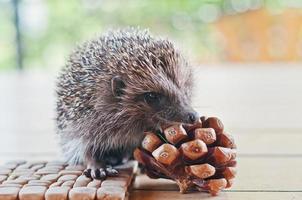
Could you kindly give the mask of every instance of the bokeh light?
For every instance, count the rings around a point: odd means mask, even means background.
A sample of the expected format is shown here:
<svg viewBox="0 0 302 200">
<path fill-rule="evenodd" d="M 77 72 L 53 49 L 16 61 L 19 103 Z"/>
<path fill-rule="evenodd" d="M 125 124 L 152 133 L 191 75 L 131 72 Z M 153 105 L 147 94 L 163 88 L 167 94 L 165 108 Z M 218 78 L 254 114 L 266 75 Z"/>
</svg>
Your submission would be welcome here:
<svg viewBox="0 0 302 200">
<path fill-rule="evenodd" d="M 16 59 L 16 44 L 15 40 L 16 30 L 14 23 L 14 2 L 18 2 L 20 19 L 19 27 L 21 32 L 22 57 L 25 68 L 38 68 L 57 69 L 64 65 L 64 61 L 74 46 L 79 43 L 96 36 L 110 28 L 117 28 L 131 26 L 137 26 L 150 29 L 153 34 L 171 38 L 177 42 L 197 63 L 228 62 L 284 62 L 301 61 L 302 2 L 298 0 L 221 0 L 183 1 L 179 0 L 171 1 L 164 1 L 130 0 L 126 2 L 121 0 L 71 0 L 67 1 L 53 0 L 0 0 L 0 32 L 0 69 L 15 68 L 17 64 Z"/>
</svg>

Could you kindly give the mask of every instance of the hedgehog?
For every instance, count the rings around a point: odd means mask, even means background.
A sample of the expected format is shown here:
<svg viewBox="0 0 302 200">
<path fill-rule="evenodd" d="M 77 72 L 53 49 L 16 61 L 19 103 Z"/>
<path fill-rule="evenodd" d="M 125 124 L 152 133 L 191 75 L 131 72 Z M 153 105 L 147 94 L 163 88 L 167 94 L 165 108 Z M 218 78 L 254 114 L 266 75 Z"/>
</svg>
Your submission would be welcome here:
<svg viewBox="0 0 302 200">
<path fill-rule="evenodd" d="M 68 162 L 74 164 L 83 164 L 87 166 L 85 175 L 97 179 L 104 179 L 108 176 L 115 176 L 118 172 L 114 167 L 131 158 L 135 147 L 139 146 L 144 136 L 144 130 L 158 130 L 165 124 L 179 123 L 190 124 L 194 123 L 200 118 L 191 105 L 192 88 L 193 84 L 192 75 L 192 68 L 184 57 L 170 40 L 152 36 L 149 31 L 136 28 L 127 28 L 114 31 L 110 31 L 77 47 L 71 54 L 65 66 L 58 77 L 56 90 L 57 98 L 56 115 L 57 129 L 63 154 Z"/>
</svg>

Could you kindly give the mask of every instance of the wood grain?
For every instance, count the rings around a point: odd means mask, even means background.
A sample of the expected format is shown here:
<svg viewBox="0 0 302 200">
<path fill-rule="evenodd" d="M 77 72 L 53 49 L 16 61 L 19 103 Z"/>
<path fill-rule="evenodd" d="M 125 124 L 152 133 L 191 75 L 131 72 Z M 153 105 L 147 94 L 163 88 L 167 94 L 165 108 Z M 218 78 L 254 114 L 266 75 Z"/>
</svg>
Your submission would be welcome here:
<svg viewBox="0 0 302 200">
<path fill-rule="evenodd" d="M 192 200 L 200 199 L 205 200 L 241 200 L 253 200 L 257 199 L 266 200 L 274 200 L 297 199 L 302 199 L 302 192 L 222 192 L 218 195 L 220 196 L 213 197 L 206 193 L 200 193 L 180 194 L 179 192 L 173 191 L 150 191 L 140 190 L 136 190 L 131 192 L 130 197 L 131 200 L 155 200 L 153 199 L 160 200 L 181 200 L 185 199 Z"/>
<path fill-rule="evenodd" d="M 267 157 L 239 157 L 238 160 L 238 171 L 233 187 L 228 190 L 235 191 L 302 191 L 301 185 L 302 177 L 302 171 L 300 170 L 302 167 L 302 157 L 298 158 L 282 157 L 283 158 L 275 157 L 277 158 Z M 168 190 L 166 191 L 174 190 L 178 191 L 177 185 L 170 180 L 160 179 L 151 179 L 143 175 L 139 175 L 136 179 L 133 186 L 134 189 L 145 190 Z"/>
</svg>

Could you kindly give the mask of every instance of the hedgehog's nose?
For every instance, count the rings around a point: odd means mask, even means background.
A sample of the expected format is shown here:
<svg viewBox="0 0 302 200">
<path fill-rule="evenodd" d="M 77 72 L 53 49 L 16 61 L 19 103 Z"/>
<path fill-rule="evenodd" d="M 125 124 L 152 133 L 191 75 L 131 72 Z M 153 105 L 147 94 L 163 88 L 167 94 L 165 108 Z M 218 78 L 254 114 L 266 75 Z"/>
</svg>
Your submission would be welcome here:
<svg viewBox="0 0 302 200">
<path fill-rule="evenodd" d="M 193 123 L 197 122 L 198 118 L 198 114 L 196 112 L 192 112 L 188 114 L 188 122 L 192 124 L 195 124 Z"/>
</svg>

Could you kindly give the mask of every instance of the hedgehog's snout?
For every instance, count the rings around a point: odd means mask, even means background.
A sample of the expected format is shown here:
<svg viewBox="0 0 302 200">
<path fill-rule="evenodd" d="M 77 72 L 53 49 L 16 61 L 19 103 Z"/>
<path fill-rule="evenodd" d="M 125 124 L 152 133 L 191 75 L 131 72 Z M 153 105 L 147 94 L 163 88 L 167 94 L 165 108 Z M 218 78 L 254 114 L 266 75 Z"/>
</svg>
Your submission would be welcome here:
<svg viewBox="0 0 302 200">
<path fill-rule="evenodd" d="M 196 111 L 191 108 L 181 108 L 177 107 L 179 108 L 172 108 L 168 109 L 165 113 L 167 114 L 164 116 L 163 116 L 168 122 L 172 123 L 174 122 L 188 124 L 192 124 L 196 123 L 199 119 L 199 115 Z"/>
<path fill-rule="evenodd" d="M 178 116 L 180 120 L 178 120 L 182 123 L 188 124 L 192 124 L 196 123 L 199 119 L 199 114 L 193 109 L 189 107 L 190 108 L 183 109 L 183 110 L 179 112 Z"/>
<path fill-rule="evenodd" d="M 196 111 L 192 111 L 194 112 L 189 112 L 187 115 L 187 120 L 186 118 L 187 123 L 192 124 L 196 123 L 198 120 L 199 119 L 198 114 Z"/>
</svg>

